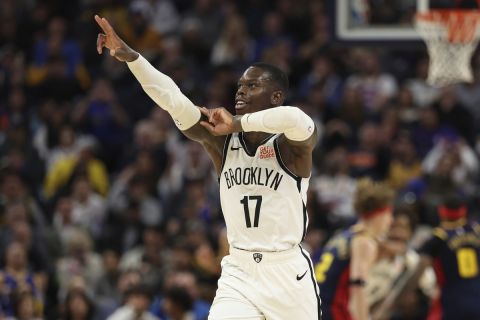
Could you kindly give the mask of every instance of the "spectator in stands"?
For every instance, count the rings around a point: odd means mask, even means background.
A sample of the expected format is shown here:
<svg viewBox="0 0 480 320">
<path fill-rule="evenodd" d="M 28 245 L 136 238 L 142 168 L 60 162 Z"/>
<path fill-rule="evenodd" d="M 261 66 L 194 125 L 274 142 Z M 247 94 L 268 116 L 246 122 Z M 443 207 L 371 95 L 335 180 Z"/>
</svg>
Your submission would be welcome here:
<svg viewBox="0 0 480 320">
<path fill-rule="evenodd" d="M 396 80 L 391 74 L 384 72 L 381 68 L 378 54 L 370 50 L 358 50 L 356 58 L 358 62 L 357 66 L 360 70 L 347 78 L 345 85 L 358 91 L 364 104 L 369 112 L 376 113 L 382 110 L 397 92 L 398 89 Z"/>
<path fill-rule="evenodd" d="M 135 0 L 130 3 L 128 10 L 128 16 L 126 20 L 119 23 L 119 31 L 127 42 L 135 45 L 135 47 L 147 57 L 154 58 L 161 53 L 162 47 L 162 35 L 154 28 L 154 6 L 155 4 L 147 0 Z"/>
<path fill-rule="evenodd" d="M 104 78 L 99 78 L 94 83 L 86 98 L 79 101 L 72 113 L 72 120 L 75 125 L 83 130 L 83 132 L 93 135 L 99 143 L 101 148 L 97 149 L 100 158 L 106 162 L 107 167 L 115 168 L 118 155 L 122 153 L 124 143 L 129 140 L 129 119 L 109 80 Z"/>
<path fill-rule="evenodd" d="M 106 210 L 106 200 L 93 190 L 87 177 L 79 175 L 75 179 L 72 184 L 72 191 L 71 195 L 72 203 L 72 220 L 75 225 L 88 231 L 94 239 L 98 239 L 100 237 L 103 227 Z"/>
<path fill-rule="evenodd" d="M 28 263 L 26 249 L 19 242 L 12 242 L 7 247 L 5 255 L 5 264 L 2 269 L 1 276 L 5 285 L 4 289 L 6 294 L 9 295 L 26 291 L 31 292 L 34 296 L 35 303 L 41 311 L 43 307 L 43 302 L 44 292 L 39 291 L 36 283 L 35 274 L 30 271 Z M 12 300 L 3 307 L 5 308 L 4 313 L 8 316 L 14 316 L 16 311 L 15 308 L 15 300 Z"/>
<path fill-rule="evenodd" d="M 443 153 L 433 170 L 429 173 L 424 172 L 421 176 L 408 182 L 405 189 L 400 193 L 400 197 L 415 204 L 419 213 L 420 223 L 432 226 L 436 226 L 439 222 L 436 212 L 436 208 L 442 203 L 444 197 L 452 193 L 465 193 L 463 184 L 459 185 L 454 181 L 453 174 L 458 164 L 458 155 L 450 153 Z"/>
<path fill-rule="evenodd" d="M 440 91 L 439 88 L 429 85 L 426 80 L 427 80 L 429 65 L 429 59 L 425 57 L 421 57 L 418 61 L 416 65 L 416 73 L 415 77 L 407 81 L 407 86 L 411 92 L 414 103 L 421 108 L 428 107 L 432 105 L 436 101 L 440 95 Z"/>
<path fill-rule="evenodd" d="M 67 241 L 64 245 L 64 249 L 65 255 L 59 259 L 56 267 L 60 292 L 64 294 L 67 293 L 72 281 L 76 277 L 81 277 L 85 282 L 86 287 L 92 290 L 102 277 L 103 275 L 103 270 L 101 258 L 94 250 L 92 240 L 86 232 L 80 229 L 75 229 Z"/>
<path fill-rule="evenodd" d="M 91 297 L 88 296 L 86 292 L 82 289 L 78 288 L 71 288 L 66 295 L 64 305 L 65 309 L 63 312 L 63 316 L 59 319 L 66 320 L 92 320 L 97 319 L 93 316 L 95 316 L 95 305 Z"/>
<path fill-rule="evenodd" d="M 476 178 L 479 168 L 479 164 L 477 156 L 472 148 L 460 137 L 455 134 L 438 137 L 434 146 L 426 156 L 422 164 L 423 168 L 426 173 L 432 173 L 436 167 L 441 158 L 448 154 L 456 162 L 452 174 L 453 183 L 464 188 L 462 189 L 469 194 L 473 194 L 476 190 L 474 184 L 477 180 Z"/>
<path fill-rule="evenodd" d="M 124 301 L 123 305 L 116 310 L 112 315 L 107 318 L 107 320 L 116 320 L 133 319 L 154 320 L 158 320 L 158 318 L 148 311 L 152 298 L 150 291 L 144 286 L 139 285 L 131 288 L 125 294 Z"/>
<path fill-rule="evenodd" d="M 444 87 L 441 91 L 439 98 L 433 105 L 439 116 L 440 121 L 444 124 L 455 130 L 470 146 L 475 146 L 476 139 L 474 125 L 474 118 L 471 112 L 462 105 L 458 99 L 453 87 Z"/>
<path fill-rule="evenodd" d="M 46 223 L 44 215 L 37 201 L 31 196 L 26 188 L 25 184 L 20 175 L 12 171 L 6 170 L 0 174 L 0 210 L 7 213 L 6 209 L 10 207 L 10 209 L 23 211 L 29 223 L 31 223 L 36 232 L 41 233 L 45 231 Z"/>
<path fill-rule="evenodd" d="M 359 143 L 349 150 L 348 158 L 349 160 L 350 174 L 355 178 L 366 176 L 375 179 L 381 180 L 386 177 L 388 166 L 388 151 L 381 144 L 379 126 L 372 122 L 368 122 L 363 124 L 359 131 Z"/>
<path fill-rule="evenodd" d="M 321 225 L 321 215 L 326 216 L 328 225 L 322 227 L 332 229 L 342 228 L 352 224 L 356 220 L 353 207 L 353 198 L 356 187 L 356 182 L 353 178 L 349 176 L 349 170 L 348 155 L 346 149 L 340 147 L 331 151 L 326 155 L 323 167 L 325 173 L 321 173 L 316 177 L 312 179 L 311 189 L 314 194 L 309 198 L 309 202 L 316 200 L 318 206 L 315 211 L 308 212 L 312 216 L 310 220 L 313 225 L 317 226 Z"/>
<path fill-rule="evenodd" d="M 246 66 L 252 59 L 253 50 L 252 47 L 253 44 L 251 39 L 248 34 L 246 23 L 243 17 L 234 14 L 226 20 L 225 25 L 218 39 L 215 43 L 212 49 L 211 61 L 213 65 L 229 64 L 239 68 Z"/>
<path fill-rule="evenodd" d="M 134 224 L 139 223 L 145 226 L 151 226 L 160 224 L 164 218 L 161 203 L 152 194 L 151 185 L 151 181 L 149 177 L 142 176 L 137 173 L 137 167 L 132 166 L 124 169 L 115 180 L 110 193 L 108 201 L 108 205 L 114 215 L 125 221 L 132 219 L 130 222 Z"/>
<path fill-rule="evenodd" d="M 108 173 L 105 164 L 95 156 L 95 150 L 96 144 L 93 139 L 84 139 L 79 147 L 79 151 L 78 155 L 58 160 L 47 174 L 44 184 L 44 193 L 47 198 L 57 197 L 66 194 L 70 191 L 70 183 L 78 176 L 86 176 L 92 187 L 96 192 L 105 197 L 109 187 Z"/>
<path fill-rule="evenodd" d="M 191 320 L 195 319 L 193 312 L 193 298 L 189 294 L 187 290 L 181 287 L 173 287 L 166 290 L 164 296 L 163 305 L 166 316 L 167 314 L 167 319 L 174 319 Z"/>
<path fill-rule="evenodd" d="M 142 244 L 126 251 L 122 256 L 119 267 L 122 271 L 129 270 L 139 270 L 142 274 L 142 279 L 153 289 L 157 290 L 160 286 L 165 275 L 165 263 L 167 252 L 163 235 L 161 228 L 149 227 L 143 231 L 142 238 Z"/>
<path fill-rule="evenodd" d="M 394 141 L 391 150 L 391 156 L 387 180 L 391 187 L 396 190 L 402 190 L 409 181 L 420 176 L 422 172 L 421 163 L 416 154 L 415 147 L 408 132 L 406 131 L 401 131 Z"/>
<path fill-rule="evenodd" d="M 19 320 L 42 320 L 42 305 L 38 303 L 38 300 L 29 289 L 23 289 L 21 290 L 17 290 L 13 295 L 13 301 L 15 308 L 14 319 Z"/>
</svg>

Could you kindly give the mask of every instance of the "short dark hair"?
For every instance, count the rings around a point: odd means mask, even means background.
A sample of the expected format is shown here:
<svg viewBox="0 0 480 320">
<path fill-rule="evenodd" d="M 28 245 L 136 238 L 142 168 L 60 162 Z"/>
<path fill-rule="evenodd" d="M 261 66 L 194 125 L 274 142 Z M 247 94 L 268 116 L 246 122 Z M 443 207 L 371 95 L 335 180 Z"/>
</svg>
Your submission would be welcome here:
<svg viewBox="0 0 480 320">
<path fill-rule="evenodd" d="M 279 68 L 271 64 L 263 62 L 258 62 L 251 65 L 251 67 L 254 67 L 259 68 L 269 73 L 271 79 L 276 86 L 285 93 L 288 91 L 289 85 L 289 81 L 287 76 L 285 72 L 284 72 Z"/>
<path fill-rule="evenodd" d="M 449 209 L 454 210 L 458 209 L 466 205 L 466 201 L 464 197 L 460 194 L 453 192 L 446 194 L 443 201 L 443 206 Z"/>
<path fill-rule="evenodd" d="M 166 290 L 165 294 L 165 298 L 170 300 L 174 303 L 179 306 L 184 310 L 190 310 L 193 308 L 193 304 L 194 304 L 193 298 L 185 288 L 177 286 L 175 286 Z"/>
</svg>

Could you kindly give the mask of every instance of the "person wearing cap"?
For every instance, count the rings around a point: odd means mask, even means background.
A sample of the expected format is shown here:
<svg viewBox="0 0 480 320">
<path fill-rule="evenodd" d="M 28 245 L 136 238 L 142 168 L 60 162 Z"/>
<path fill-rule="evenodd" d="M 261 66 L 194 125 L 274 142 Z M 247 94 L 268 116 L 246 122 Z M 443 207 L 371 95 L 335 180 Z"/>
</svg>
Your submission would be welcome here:
<svg viewBox="0 0 480 320">
<path fill-rule="evenodd" d="M 319 261 L 315 267 L 315 274 L 319 285 L 322 304 L 322 320 L 367 320 L 370 316 L 367 290 L 366 286 L 369 272 L 378 257 L 379 244 L 385 239 L 393 219 L 392 214 L 393 190 L 383 183 L 373 181 L 367 177 L 358 181 L 354 198 L 354 207 L 358 217 L 358 222 L 349 228 L 341 231 L 330 239 L 324 248 Z"/>
<path fill-rule="evenodd" d="M 463 198 L 454 194 L 446 196 L 442 205 L 438 209 L 440 220 L 440 225 L 432 231 L 431 237 L 423 243 L 419 250 L 421 257 L 417 270 L 410 284 L 417 283 L 419 276 L 428 266 L 432 265 L 436 274 L 437 282 L 440 289 L 440 295 L 432 302 L 429 319 L 455 320 L 480 319 L 480 224 L 467 219 L 467 206 Z"/>
</svg>

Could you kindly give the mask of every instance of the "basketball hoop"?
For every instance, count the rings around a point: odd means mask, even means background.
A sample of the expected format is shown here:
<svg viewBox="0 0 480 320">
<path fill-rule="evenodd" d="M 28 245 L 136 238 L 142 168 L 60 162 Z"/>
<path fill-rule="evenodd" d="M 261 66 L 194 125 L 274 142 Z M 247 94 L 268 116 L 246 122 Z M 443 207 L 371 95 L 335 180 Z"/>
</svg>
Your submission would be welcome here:
<svg viewBox="0 0 480 320">
<path fill-rule="evenodd" d="M 459 82 L 472 82 L 473 78 L 472 72 L 470 64 L 472 55 L 480 39 L 480 10 L 430 10 L 423 12 L 417 12 L 415 27 L 420 35 L 426 43 L 430 60 L 429 71 L 427 82 L 434 86 L 443 86 Z"/>
</svg>

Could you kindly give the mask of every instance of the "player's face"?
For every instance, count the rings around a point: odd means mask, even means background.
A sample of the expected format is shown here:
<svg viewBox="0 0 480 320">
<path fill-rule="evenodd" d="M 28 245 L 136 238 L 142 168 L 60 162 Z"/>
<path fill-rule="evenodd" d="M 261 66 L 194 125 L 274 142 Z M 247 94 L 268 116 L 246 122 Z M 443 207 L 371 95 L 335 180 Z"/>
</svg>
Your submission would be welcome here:
<svg viewBox="0 0 480 320">
<path fill-rule="evenodd" d="M 387 234 L 389 231 L 393 221 L 393 215 L 391 211 L 389 211 L 379 216 L 379 224 L 378 222 L 380 234 L 382 236 L 388 235 Z"/>
<path fill-rule="evenodd" d="M 239 80 L 235 100 L 235 108 L 237 116 L 258 111 L 268 108 L 272 106 L 271 98 L 274 91 L 272 87 L 269 73 L 257 67 L 249 67 L 244 73 Z"/>
</svg>

